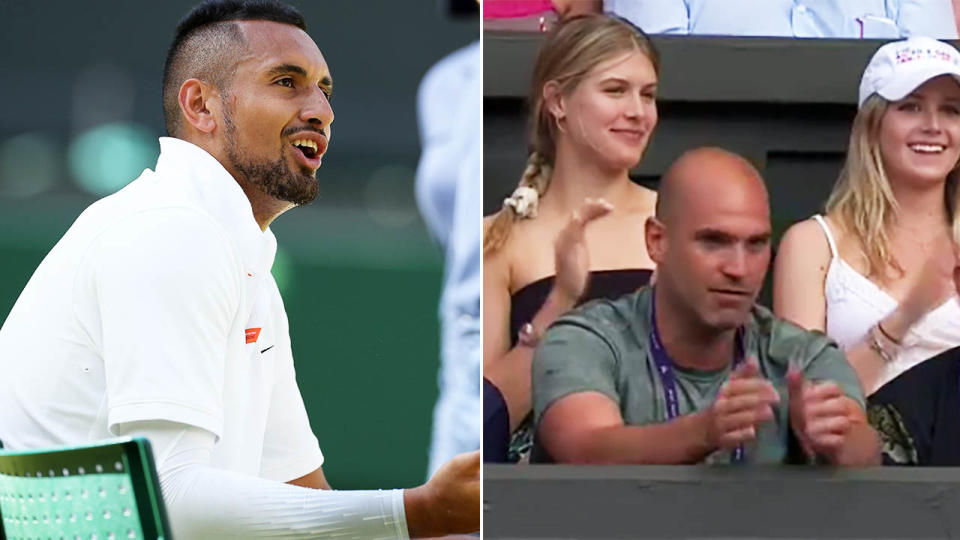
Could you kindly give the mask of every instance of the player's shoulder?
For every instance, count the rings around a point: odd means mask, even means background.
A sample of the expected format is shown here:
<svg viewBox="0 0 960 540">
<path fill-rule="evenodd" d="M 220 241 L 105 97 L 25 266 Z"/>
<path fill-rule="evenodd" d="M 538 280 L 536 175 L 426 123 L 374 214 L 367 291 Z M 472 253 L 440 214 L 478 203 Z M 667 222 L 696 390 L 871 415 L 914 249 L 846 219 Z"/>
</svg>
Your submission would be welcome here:
<svg viewBox="0 0 960 540">
<path fill-rule="evenodd" d="M 191 246 L 229 245 L 230 234 L 210 213 L 179 190 L 173 189 L 158 179 L 152 171 L 145 171 L 143 175 L 119 191 L 96 201 L 84 210 L 64 236 L 64 241 L 80 249 L 96 248 L 102 251 L 117 251 L 121 255 L 125 254 L 141 253 L 145 256 L 161 251 L 167 246 L 174 250 L 189 250 Z"/>
<path fill-rule="evenodd" d="M 80 216 L 80 220 L 84 220 L 96 230 L 122 232 L 126 229 L 149 229 L 166 227 L 171 235 L 193 230 L 216 229 L 216 220 L 194 200 L 185 194 L 184 190 L 172 186 L 152 171 L 147 170 L 138 178 L 120 190 L 97 201 L 88 207 Z"/>
<path fill-rule="evenodd" d="M 164 243 L 181 242 L 189 240 L 202 242 L 212 238 L 219 239 L 227 237 L 227 231 L 214 217 L 200 208 L 188 205 L 167 205 L 140 209 L 114 221 L 108 228 L 111 233 L 118 236 L 135 237 L 160 241 Z"/>
<path fill-rule="evenodd" d="M 91 249 L 102 259 L 138 260 L 140 264 L 158 265 L 170 268 L 181 268 L 184 264 L 194 266 L 232 264 L 239 260 L 236 247 L 225 229 L 217 220 L 199 208 L 176 205 L 144 208 L 121 217 L 109 223 L 91 243 Z"/>
</svg>

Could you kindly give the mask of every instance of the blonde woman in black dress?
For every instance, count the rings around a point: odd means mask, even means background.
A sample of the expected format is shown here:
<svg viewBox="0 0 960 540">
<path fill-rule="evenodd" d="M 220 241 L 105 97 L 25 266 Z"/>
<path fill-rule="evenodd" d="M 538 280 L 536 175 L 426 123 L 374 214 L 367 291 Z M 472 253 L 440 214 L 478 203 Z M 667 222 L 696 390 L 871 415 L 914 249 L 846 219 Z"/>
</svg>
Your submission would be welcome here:
<svg viewBox="0 0 960 540">
<path fill-rule="evenodd" d="M 503 210 L 485 220 L 484 245 L 484 338 L 485 412 L 495 403 L 506 409 L 508 427 L 502 422 L 499 431 L 485 429 L 485 447 L 498 446 L 507 431 L 515 435 L 508 461 L 518 460 L 530 443 L 530 365 L 537 338 L 557 317 L 584 300 L 600 296 L 616 297 L 648 283 L 654 266 L 645 248 L 644 223 L 654 210 L 656 193 L 630 181 L 627 172 L 639 162 L 657 122 L 656 95 L 660 60 L 646 35 L 629 23 L 603 15 L 589 15 L 566 20 L 545 38 L 535 65 L 530 103 L 530 155 L 516 192 L 504 202 Z M 502 452 L 486 452 L 487 461 L 504 460 Z"/>
</svg>

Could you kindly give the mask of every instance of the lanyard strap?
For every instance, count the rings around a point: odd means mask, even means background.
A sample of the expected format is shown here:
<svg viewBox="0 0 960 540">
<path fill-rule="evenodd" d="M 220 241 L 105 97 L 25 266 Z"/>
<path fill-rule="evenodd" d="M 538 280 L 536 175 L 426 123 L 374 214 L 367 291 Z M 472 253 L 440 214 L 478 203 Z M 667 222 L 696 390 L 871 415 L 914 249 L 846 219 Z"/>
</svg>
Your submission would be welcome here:
<svg viewBox="0 0 960 540">
<path fill-rule="evenodd" d="M 676 379 L 672 360 L 662 344 L 656 322 L 655 289 L 651 295 L 651 326 L 649 338 L 651 352 L 663 390 L 667 411 L 667 421 L 672 420 L 680 416 Z M 735 352 L 733 360 L 733 370 L 744 361 L 744 348 L 742 327 L 737 329 Z M 744 449 L 742 443 L 731 452 L 731 463 L 741 463 L 744 458 Z"/>
</svg>

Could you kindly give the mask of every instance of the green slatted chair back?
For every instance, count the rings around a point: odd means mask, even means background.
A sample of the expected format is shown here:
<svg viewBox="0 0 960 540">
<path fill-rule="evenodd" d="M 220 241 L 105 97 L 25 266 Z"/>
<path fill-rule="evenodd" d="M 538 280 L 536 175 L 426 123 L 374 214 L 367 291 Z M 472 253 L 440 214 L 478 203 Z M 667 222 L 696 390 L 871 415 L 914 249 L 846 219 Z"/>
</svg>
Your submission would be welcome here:
<svg viewBox="0 0 960 540">
<path fill-rule="evenodd" d="M 17 540 L 85 540 L 170 539 L 169 527 L 149 443 L 145 438 L 123 438 L 86 446 L 26 451 L 0 451 L 0 539 Z"/>
</svg>

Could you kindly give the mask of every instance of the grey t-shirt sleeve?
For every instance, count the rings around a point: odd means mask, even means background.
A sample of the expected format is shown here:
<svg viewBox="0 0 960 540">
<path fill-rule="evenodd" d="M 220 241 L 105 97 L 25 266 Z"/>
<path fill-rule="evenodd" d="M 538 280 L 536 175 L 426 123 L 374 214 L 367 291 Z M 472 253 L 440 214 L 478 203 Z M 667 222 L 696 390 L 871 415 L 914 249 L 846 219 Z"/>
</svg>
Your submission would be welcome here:
<svg viewBox="0 0 960 540">
<path fill-rule="evenodd" d="M 809 341 L 807 348 L 806 363 L 803 367 L 804 378 L 815 382 L 828 381 L 836 383 L 845 393 L 849 397 L 856 401 L 861 408 L 865 408 L 865 400 L 858 377 L 848 362 L 845 355 L 838 345 L 824 336 L 816 336 Z"/>
<path fill-rule="evenodd" d="M 787 321 L 773 318 L 771 314 L 770 354 L 780 366 L 784 378 L 790 362 L 796 362 L 803 373 L 805 379 L 812 382 L 834 382 L 842 389 L 844 393 L 858 403 L 861 408 L 865 408 L 865 399 L 857 376 L 843 352 L 835 342 L 820 331 L 809 331 Z"/>
<path fill-rule="evenodd" d="M 593 391 L 606 395 L 619 405 L 620 400 L 616 388 L 616 372 L 617 356 L 614 348 L 607 339 L 594 330 L 575 322 L 561 320 L 548 330 L 534 354 L 532 369 L 533 403 L 537 427 L 546 409 L 558 399 L 574 393 Z"/>
</svg>

